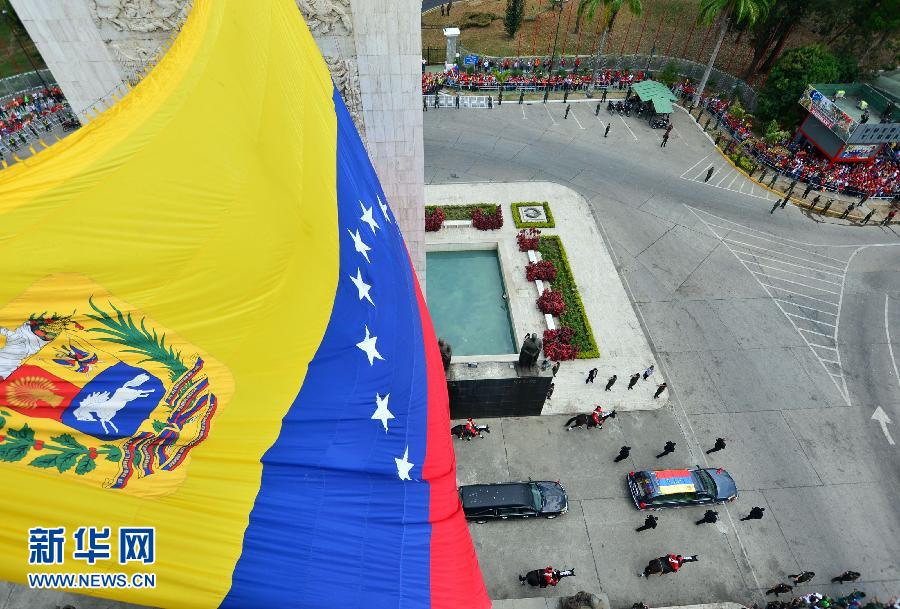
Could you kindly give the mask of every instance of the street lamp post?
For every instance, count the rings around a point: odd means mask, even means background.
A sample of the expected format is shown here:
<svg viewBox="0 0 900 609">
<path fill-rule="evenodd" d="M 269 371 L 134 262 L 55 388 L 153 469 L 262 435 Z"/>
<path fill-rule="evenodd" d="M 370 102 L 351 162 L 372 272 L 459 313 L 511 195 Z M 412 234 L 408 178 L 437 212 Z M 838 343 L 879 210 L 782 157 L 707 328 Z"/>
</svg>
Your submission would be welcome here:
<svg viewBox="0 0 900 609">
<path fill-rule="evenodd" d="M 44 88 L 49 90 L 49 87 L 43 78 L 33 59 L 26 49 L 18 34 L 16 26 L 11 17 L 6 9 L 2 9 L 2 14 L 7 21 L 10 29 L 23 52 L 37 75 Z"/>
<path fill-rule="evenodd" d="M 565 3 L 569 0 L 553 0 L 555 7 L 559 8 L 557 23 L 550 63 L 549 67 L 551 77 L 553 72 L 553 64 L 557 47 L 559 29 L 560 29 L 561 18 Z"/>
</svg>

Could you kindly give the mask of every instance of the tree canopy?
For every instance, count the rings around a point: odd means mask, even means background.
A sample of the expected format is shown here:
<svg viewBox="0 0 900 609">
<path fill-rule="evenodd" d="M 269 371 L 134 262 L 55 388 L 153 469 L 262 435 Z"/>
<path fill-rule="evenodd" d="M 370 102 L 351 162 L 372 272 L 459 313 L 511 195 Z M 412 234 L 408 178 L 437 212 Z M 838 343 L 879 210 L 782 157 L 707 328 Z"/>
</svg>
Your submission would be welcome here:
<svg viewBox="0 0 900 609">
<path fill-rule="evenodd" d="M 841 63 L 834 54 L 822 45 L 810 45 L 789 50 L 777 60 L 762 89 L 759 93 L 757 103 L 757 115 L 765 120 L 776 119 L 790 127 L 796 126 L 804 114 L 798 102 L 807 85 L 814 83 L 831 83 L 841 81 Z"/>
</svg>

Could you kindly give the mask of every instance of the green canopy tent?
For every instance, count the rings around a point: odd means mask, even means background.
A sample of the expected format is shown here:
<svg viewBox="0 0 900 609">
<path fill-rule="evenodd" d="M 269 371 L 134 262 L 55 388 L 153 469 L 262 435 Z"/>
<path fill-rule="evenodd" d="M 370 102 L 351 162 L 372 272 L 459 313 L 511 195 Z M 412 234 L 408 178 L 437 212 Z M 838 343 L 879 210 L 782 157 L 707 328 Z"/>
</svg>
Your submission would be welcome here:
<svg viewBox="0 0 900 609">
<path fill-rule="evenodd" d="M 674 110 L 671 102 L 678 98 L 664 84 L 657 81 L 649 80 L 645 80 L 632 86 L 632 90 L 639 98 L 643 102 L 651 102 L 655 113 L 668 114 Z"/>
</svg>

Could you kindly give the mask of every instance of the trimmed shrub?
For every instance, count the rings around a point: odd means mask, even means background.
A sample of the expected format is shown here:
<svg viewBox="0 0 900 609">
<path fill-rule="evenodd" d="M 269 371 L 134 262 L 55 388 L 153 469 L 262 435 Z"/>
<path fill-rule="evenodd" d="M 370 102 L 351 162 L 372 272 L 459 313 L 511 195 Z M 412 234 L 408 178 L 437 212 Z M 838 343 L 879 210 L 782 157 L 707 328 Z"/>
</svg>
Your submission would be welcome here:
<svg viewBox="0 0 900 609">
<path fill-rule="evenodd" d="M 557 275 L 557 270 L 552 262 L 545 260 L 534 262 L 535 263 L 529 263 L 526 267 L 526 280 L 531 281 L 539 280 L 546 281 L 552 281 L 556 279 Z"/>
<path fill-rule="evenodd" d="M 445 219 L 445 215 L 443 209 L 439 207 L 430 210 L 426 209 L 425 218 L 425 228 L 426 232 L 435 232 L 440 230 Z"/>
<path fill-rule="evenodd" d="M 538 250 L 540 235 L 540 230 L 533 228 L 520 230 L 517 236 L 517 243 L 521 252 L 526 252 L 530 250 Z"/>
<path fill-rule="evenodd" d="M 548 202 L 517 202 L 511 204 L 511 210 L 514 223 L 517 228 L 555 228 L 555 222 Z M 547 219 L 547 222 L 529 222 L 521 220 L 519 212 L 519 207 L 526 206 L 535 206 L 542 205 Z"/>
<path fill-rule="evenodd" d="M 495 230 L 503 227 L 503 219 L 501 209 L 499 205 L 495 205 L 493 210 L 485 210 L 481 208 L 477 208 L 472 211 L 471 219 L 473 227 L 482 230 Z"/>
<path fill-rule="evenodd" d="M 557 317 L 561 316 L 566 307 L 564 299 L 561 292 L 546 288 L 537 301 L 537 305 L 540 311 L 545 314 L 550 314 Z"/>
</svg>

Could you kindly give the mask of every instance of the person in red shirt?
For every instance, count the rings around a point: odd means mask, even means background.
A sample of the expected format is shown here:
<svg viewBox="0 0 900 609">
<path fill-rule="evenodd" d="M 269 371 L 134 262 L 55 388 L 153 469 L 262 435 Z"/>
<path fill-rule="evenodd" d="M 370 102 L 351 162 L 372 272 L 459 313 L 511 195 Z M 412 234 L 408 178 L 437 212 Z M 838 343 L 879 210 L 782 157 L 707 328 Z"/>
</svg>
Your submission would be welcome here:
<svg viewBox="0 0 900 609">
<path fill-rule="evenodd" d="M 545 568 L 543 573 L 545 585 L 541 587 L 546 587 L 546 585 L 555 586 L 558 584 L 559 580 L 556 575 L 556 573 L 552 566 L 549 566 Z"/>
<path fill-rule="evenodd" d="M 598 405 L 591 414 L 591 416 L 596 426 L 602 426 L 602 420 L 603 411 L 602 406 Z"/>
<path fill-rule="evenodd" d="M 465 428 L 466 432 L 471 436 L 469 437 L 476 437 L 479 433 L 474 422 L 473 418 L 469 417 L 465 424 Z"/>
</svg>

